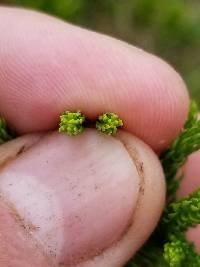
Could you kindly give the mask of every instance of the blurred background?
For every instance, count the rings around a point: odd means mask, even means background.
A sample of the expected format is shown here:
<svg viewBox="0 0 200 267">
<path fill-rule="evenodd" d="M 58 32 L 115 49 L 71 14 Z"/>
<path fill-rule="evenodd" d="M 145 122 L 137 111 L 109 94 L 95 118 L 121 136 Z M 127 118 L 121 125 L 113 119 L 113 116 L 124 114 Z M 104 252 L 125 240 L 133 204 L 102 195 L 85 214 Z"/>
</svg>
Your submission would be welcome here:
<svg viewBox="0 0 200 267">
<path fill-rule="evenodd" d="M 166 60 L 176 68 L 183 76 L 188 86 L 191 96 L 197 100 L 200 105 L 200 0 L 169 0 L 165 1 L 159 0 L 0 0 L 1 4 L 29 7 L 34 9 L 43 11 L 61 18 L 67 21 L 119 38 L 160 56 Z"/>
</svg>

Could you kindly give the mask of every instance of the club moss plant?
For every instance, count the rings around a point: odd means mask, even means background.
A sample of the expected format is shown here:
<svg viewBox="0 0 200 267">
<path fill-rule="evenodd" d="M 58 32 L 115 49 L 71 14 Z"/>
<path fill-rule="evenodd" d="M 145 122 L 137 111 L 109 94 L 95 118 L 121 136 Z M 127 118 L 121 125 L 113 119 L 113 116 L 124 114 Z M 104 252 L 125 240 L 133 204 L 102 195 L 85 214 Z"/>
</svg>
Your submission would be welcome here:
<svg viewBox="0 0 200 267">
<path fill-rule="evenodd" d="M 97 130 L 98 130 L 109 135 L 116 134 L 117 130 L 118 127 L 122 127 L 123 126 L 123 122 L 116 114 L 112 113 L 105 113 L 101 115 L 100 115 L 97 120 L 96 125 Z"/>
<path fill-rule="evenodd" d="M 84 128 L 83 124 L 85 121 L 85 116 L 79 111 L 75 112 L 65 111 L 60 117 L 59 132 L 64 132 L 71 136 L 73 136 L 83 132 Z"/>
<path fill-rule="evenodd" d="M 190 154 L 200 149 L 200 122 L 198 119 L 198 109 L 196 103 L 192 100 L 190 107 L 188 118 L 179 136 L 175 139 L 167 150 L 162 154 L 160 158 L 165 174 L 167 185 L 167 199 L 166 206 L 160 221 L 152 235 L 146 243 L 131 260 L 127 263 L 126 267 L 196 267 L 200 266 L 200 255 L 196 252 L 193 244 L 187 240 L 185 234 L 189 227 L 194 227 L 200 223 L 200 188 L 194 192 L 181 200 L 176 200 L 176 192 L 183 177 L 180 173 L 180 169 L 186 161 Z M 64 112 L 61 116 L 59 132 L 65 132 L 70 135 L 76 135 L 84 130 L 83 125 L 86 117 L 79 112 Z M 123 125 L 122 121 L 115 113 L 106 113 L 98 117 L 96 124 L 96 128 L 101 131 L 109 135 L 116 133 L 118 127 Z M 0 117 L 0 144 L 10 140 L 13 138 L 8 128 L 4 119 Z"/>
<path fill-rule="evenodd" d="M 59 132 L 64 132 L 71 136 L 76 135 L 83 132 L 84 130 L 84 126 L 87 126 L 85 116 L 79 111 L 75 112 L 65 111 L 60 117 Z M 112 113 L 105 113 L 101 115 L 97 118 L 96 125 L 97 130 L 109 135 L 112 135 L 116 134 L 118 128 L 124 125 L 122 121 L 116 114 Z M 92 122 L 90 124 L 92 127 Z"/>
<path fill-rule="evenodd" d="M 192 100 L 190 107 L 188 118 L 179 136 L 174 140 L 169 148 L 162 154 L 160 158 L 165 174 L 167 185 L 167 203 L 159 224 L 150 238 L 146 243 L 129 262 L 126 267 L 196 267 L 200 266 L 200 255 L 196 252 L 193 244 L 186 239 L 185 234 L 189 227 L 194 227 L 200 223 L 200 189 L 197 189 L 195 192 L 180 200 L 176 200 L 176 193 L 183 176 L 180 172 L 180 169 L 186 161 L 190 154 L 200 149 L 200 122 L 198 119 L 198 109 L 196 103 Z"/>
</svg>

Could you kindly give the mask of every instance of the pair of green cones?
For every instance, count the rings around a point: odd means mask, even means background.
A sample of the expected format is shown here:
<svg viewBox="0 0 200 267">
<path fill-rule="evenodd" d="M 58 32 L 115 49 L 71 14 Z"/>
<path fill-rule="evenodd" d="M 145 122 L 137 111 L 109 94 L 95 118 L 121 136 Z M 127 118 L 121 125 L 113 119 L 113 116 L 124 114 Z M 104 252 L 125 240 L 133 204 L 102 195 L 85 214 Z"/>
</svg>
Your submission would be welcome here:
<svg viewBox="0 0 200 267">
<path fill-rule="evenodd" d="M 84 127 L 86 123 L 86 118 L 80 111 L 74 112 L 65 111 L 60 117 L 59 132 L 64 132 L 71 136 L 73 136 L 83 132 L 85 127 Z M 123 126 L 123 122 L 122 121 L 116 114 L 112 113 L 105 113 L 101 115 L 97 118 L 96 125 L 97 130 L 98 130 L 109 135 L 111 135 L 116 134 L 117 130 L 117 128 Z"/>
</svg>

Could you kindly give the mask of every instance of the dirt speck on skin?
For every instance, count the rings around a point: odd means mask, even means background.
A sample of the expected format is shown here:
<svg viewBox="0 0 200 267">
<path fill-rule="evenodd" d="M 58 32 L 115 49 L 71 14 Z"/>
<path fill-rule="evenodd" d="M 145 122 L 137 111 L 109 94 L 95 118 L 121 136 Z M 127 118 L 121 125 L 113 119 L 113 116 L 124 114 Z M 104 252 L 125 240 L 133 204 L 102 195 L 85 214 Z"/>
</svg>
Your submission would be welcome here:
<svg viewBox="0 0 200 267">
<path fill-rule="evenodd" d="M 139 162 L 139 166 L 140 172 L 144 172 L 143 162 Z"/>
<path fill-rule="evenodd" d="M 9 155 L 3 159 L 0 163 L 0 170 L 7 166 L 10 162 L 12 162 L 15 158 L 21 154 L 26 151 L 26 147 L 27 146 L 23 145 L 21 146 L 15 151 L 14 151 L 12 155 Z"/>
<path fill-rule="evenodd" d="M 29 221 L 25 220 L 19 213 L 15 207 L 13 203 L 11 203 L 8 201 L 0 194 L 0 198 L 8 208 L 10 213 L 15 220 L 20 226 L 24 231 L 25 229 L 26 233 L 30 234 L 35 231 L 37 231 L 41 228 L 38 226 L 34 225 Z"/>
<path fill-rule="evenodd" d="M 30 135 L 32 134 L 28 135 L 22 136 L 5 143 L 1 145 L 0 150 L 0 170 L 13 160 L 18 156 L 20 156 L 20 155 L 28 150 L 42 139 L 46 135 L 42 134 L 40 134 L 34 135 L 36 134 Z"/>
<path fill-rule="evenodd" d="M 30 222 L 26 221 L 25 220 L 18 212 L 13 205 L 12 208 L 10 205 L 10 209 L 12 214 L 15 218 L 15 220 L 19 223 L 21 227 L 29 233 L 36 231 L 40 229 L 40 227 L 34 225 Z"/>
<path fill-rule="evenodd" d="M 138 174 L 140 178 L 139 187 L 139 196 L 137 201 L 137 205 L 134 213 L 137 214 L 137 211 L 140 207 L 142 200 L 143 197 L 145 193 L 145 171 L 144 164 L 140 157 L 139 153 L 136 147 L 134 147 L 124 140 L 123 136 L 121 137 L 117 137 L 117 138 L 123 145 L 129 154 L 136 168 Z M 132 224 L 134 223 L 133 221 Z M 132 217 L 134 218 L 134 216 Z M 132 220 L 134 221 L 134 219 Z"/>
<path fill-rule="evenodd" d="M 137 149 L 132 146 L 130 146 L 127 142 L 126 144 L 123 139 L 122 141 L 119 137 L 118 140 L 122 143 L 129 154 L 135 165 L 139 176 L 140 178 L 140 191 L 144 191 L 144 187 L 145 179 L 144 180 L 145 175 L 144 164 L 141 160 L 138 153 Z"/>
<path fill-rule="evenodd" d="M 20 147 L 16 154 L 16 156 L 21 154 L 22 153 L 26 150 L 26 146 L 24 145 L 21 147 Z"/>
<path fill-rule="evenodd" d="M 101 188 L 99 186 L 95 184 L 95 188 L 94 186 L 95 191 L 97 191 Z"/>
<path fill-rule="evenodd" d="M 140 176 L 140 178 L 141 176 L 143 180 L 141 184 L 140 183 L 140 187 L 139 190 L 140 194 L 144 195 L 144 169 L 143 162 L 139 162 L 138 160 L 138 163 L 136 165 L 137 170 Z"/>
</svg>

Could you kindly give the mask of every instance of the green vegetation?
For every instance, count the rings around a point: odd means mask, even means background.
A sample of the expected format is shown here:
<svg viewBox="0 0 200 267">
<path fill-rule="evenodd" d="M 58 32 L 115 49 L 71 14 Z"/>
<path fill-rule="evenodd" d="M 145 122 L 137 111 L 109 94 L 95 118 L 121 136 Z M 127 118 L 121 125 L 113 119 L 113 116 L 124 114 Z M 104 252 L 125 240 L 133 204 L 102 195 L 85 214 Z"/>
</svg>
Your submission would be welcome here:
<svg viewBox="0 0 200 267">
<path fill-rule="evenodd" d="M 109 135 L 115 134 L 117 132 L 117 128 L 123 126 L 123 122 L 122 121 L 116 114 L 112 113 L 104 113 L 104 114 L 99 116 L 97 121 L 96 124 L 96 128 L 100 131 L 105 133 Z"/>
<path fill-rule="evenodd" d="M 200 257 L 195 251 L 192 243 L 190 243 L 185 239 L 184 235 L 178 234 L 180 235 L 175 235 L 171 236 L 170 241 L 165 244 L 164 247 L 164 257 L 166 261 L 170 267 L 180 267 L 185 266 L 192 267 L 196 267 L 200 266 Z"/>
<path fill-rule="evenodd" d="M 11 132 L 8 128 L 6 123 L 4 119 L 0 117 L 0 145 L 10 140 L 14 137 L 14 132 Z"/>
<path fill-rule="evenodd" d="M 198 113 L 198 109 L 196 103 L 192 102 L 190 106 L 190 111 L 182 133 L 173 141 L 171 145 L 161 156 L 161 160 L 165 173 L 168 190 L 167 193 L 167 205 L 159 223 L 156 229 L 150 238 L 144 246 L 128 264 L 127 267 L 140 267 L 144 266 L 151 267 L 179 267 L 186 266 L 195 267 L 200 266 L 200 255 L 196 253 L 193 244 L 188 242 L 185 237 L 185 233 L 190 227 L 194 227 L 198 224 L 200 224 L 200 189 L 186 197 L 180 200 L 176 201 L 176 192 L 179 186 L 180 180 L 177 176 L 178 171 L 180 171 L 180 167 L 184 164 L 190 154 L 199 149 L 200 149 L 200 122 L 197 117 Z"/>
<path fill-rule="evenodd" d="M 188 119 L 185 124 L 184 128 L 182 132 L 166 151 L 162 154 L 160 158 L 165 172 L 167 183 L 168 195 L 168 199 L 174 199 L 177 188 L 181 179 L 181 174 L 179 174 L 179 178 L 175 179 L 176 173 L 185 162 L 188 156 L 193 152 L 197 151 L 200 147 L 200 122 L 198 119 L 198 108 L 195 102 L 193 101 L 190 106 L 190 111 L 188 115 Z"/>
<path fill-rule="evenodd" d="M 80 111 L 74 112 L 65 111 L 60 117 L 59 132 L 64 132 L 71 136 L 73 136 L 83 132 L 84 129 L 83 124 L 85 120 L 85 116 L 81 114 L 81 112 Z"/>
<path fill-rule="evenodd" d="M 184 231 L 186 231 L 189 227 L 193 227 L 200 223 L 200 189 L 198 189 L 198 190 L 186 197 L 178 201 L 170 203 L 166 209 L 162 220 L 162 227 L 167 230 L 168 235 L 179 232 Z"/>
<path fill-rule="evenodd" d="M 198 102 L 200 102 L 200 56 L 199 50 L 200 44 L 200 1 L 196 0 L 170 0 L 166 1 L 156 0 L 95 0 L 0 0 L 0 2 L 18 6 L 29 7 L 55 15 L 68 21 L 98 31 L 111 35 L 143 48 L 148 51 L 160 56 L 173 65 L 182 75 L 186 81 L 192 97 Z M 195 251 L 194 246 L 185 239 L 185 232 L 190 226 L 194 226 L 200 222 L 200 189 L 182 200 L 176 201 L 175 196 L 180 182 L 181 176 L 177 178 L 177 171 L 185 162 L 190 154 L 200 148 L 200 123 L 197 119 L 197 106 L 192 102 L 189 117 L 181 134 L 172 144 L 168 150 L 161 156 L 161 161 L 163 165 L 166 176 L 168 191 L 168 203 L 160 222 L 157 228 L 148 241 L 132 260 L 126 265 L 130 267 L 175 267 L 188 266 L 193 267 L 200 266 L 200 257 Z M 5 122 L 0 120 L 0 143 L 10 139 L 5 126 Z M 69 134 L 77 133 L 77 129 L 81 129 L 82 125 L 79 120 L 78 124 L 80 128 L 71 124 Z"/>
</svg>

